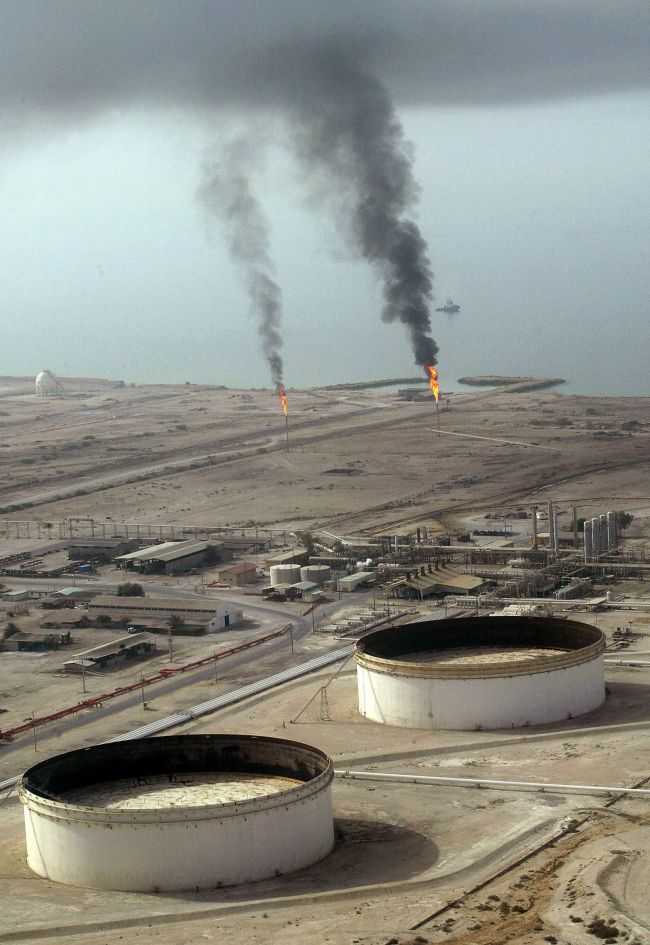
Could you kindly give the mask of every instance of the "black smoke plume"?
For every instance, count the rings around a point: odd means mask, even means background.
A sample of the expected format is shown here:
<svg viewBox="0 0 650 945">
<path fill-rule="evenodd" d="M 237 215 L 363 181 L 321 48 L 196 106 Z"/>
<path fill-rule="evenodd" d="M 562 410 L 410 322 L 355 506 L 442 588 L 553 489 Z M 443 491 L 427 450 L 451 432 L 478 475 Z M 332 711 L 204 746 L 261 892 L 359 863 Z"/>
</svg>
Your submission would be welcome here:
<svg viewBox="0 0 650 945">
<path fill-rule="evenodd" d="M 238 143 L 223 150 L 220 160 L 204 165 L 204 180 L 197 194 L 209 211 L 221 221 L 230 255 L 240 271 L 248 294 L 252 313 L 258 320 L 258 328 L 264 354 L 269 365 L 273 384 L 278 389 L 283 387 L 283 361 L 280 353 L 282 345 L 281 326 L 282 300 L 280 288 L 275 280 L 275 274 L 270 252 L 270 228 L 261 205 L 251 190 L 246 172 L 243 149 Z"/>
<path fill-rule="evenodd" d="M 3 143 L 33 126 L 50 133 L 58 123 L 83 122 L 125 108 L 179 108 L 212 122 L 221 109 L 247 115 L 262 110 L 294 117 L 300 154 L 310 170 L 318 167 L 328 176 L 331 194 L 347 193 L 346 231 L 356 251 L 376 268 L 384 284 L 384 318 L 407 326 L 418 363 L 435 363 L 436 347 L 428 332 L 432 277 L 425 242 L 411 215 L 417 195 L 408 150 L 385 88 L 404 106 L 517 104 L 648 88 L 647 48 L 650 8 L 647 0 L 607 2 L 542 0 L 410 0 L 406 5 L 390 0 L 264 0 L 110 0 L 0 0 L 0 117 Z M 280 296 L 268 255 L 268 230 L 244 179 L 234 177 L 228 203 L 215 181 L 205 183 L 204 195 L 230 224 L 230 241 L 247 276 L 250 297 L 260 316 L 264 342 L 273 373 L 281 376 L 279 321 Z M 246 243 L 242 216 L 231 216 L 227 206 L 248 212 L 255 253 Z"/>
<path fill-rule="evenodd" d="M 383 321 L 402 323 L 408 331 L 416 363 L 422 366 L 437 364 L 438 347 L 430 335 L 430 306 L 433 296 L 433 277 L 426 242 L 411 215 L 420 192 L 414 177 L 412 158 L 399 121 L 387 91 L 375 76 L 354 66 L 339 49 L 321 50 L 310 56 L 305 70 L 309 77 L 298 98 L 295 114 L 295 135 L 298 153 L 309 174 L 316 168 L 329 179 L 326 191 L 336 202 L 337 212 L 353 250 L 375 268 L 382 282 L 384 300 Z"/>
</svg>

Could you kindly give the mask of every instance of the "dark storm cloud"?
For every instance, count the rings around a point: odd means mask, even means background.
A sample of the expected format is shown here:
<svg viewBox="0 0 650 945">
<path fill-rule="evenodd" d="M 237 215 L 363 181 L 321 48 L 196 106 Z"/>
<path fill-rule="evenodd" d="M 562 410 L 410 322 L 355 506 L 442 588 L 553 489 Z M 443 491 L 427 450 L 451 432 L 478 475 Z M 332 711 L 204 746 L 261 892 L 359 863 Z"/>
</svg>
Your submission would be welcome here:
<svg viewBox="0 0 650 945">
<path fill-rule="evenodd" d="M 437 345 L 430 336 L 431 269 L 426 244 L 412 216 L 417 197 L 410 153 L 392 103 L 419 105 L 495 104 L 632 89 L 648 84 L 647 46 L 650 6 L 646 0 L 414 0 L 401 5 L 392 0 L 25 0 L 0 0 L 0 110 L 8 114 L 12 125 L 87 119 L 107 111 L 135 106 L 178 107 L 211 115 L 227 109 L 249 116 L 257 109 L 275 110 L 290 123 L 293 146 L 309 174 L 318 173 L 327 184 L 353 250 L 373 266 L 383 283 L 385 321 L 400 321 L 408 331 L 417 364 L 436 364 Z M 242 172 L 224 162 L 210 171 L 201 196 L 225 222 L 229 249 L 243 271 L 247 290 L 260 319 L 263 346 L 276 384 L 281 383 L 280 291 L 273 278 L 267 224 Z"/>
<path fill-rule="evenodd" d="M 547 97 L 589 94 L 648 85 L 647 42 L 650 8 L 646 0 L 414 0 L 401 4 L 390 0 L 161 0 L 4 0 L 0 4 L 0 106 L 25 113 L 31 109 L 76 112 L 123 105 L 133 100 L 171 102 L 193 107 L 269 105 L 282 106 L 308 72 L 314 49 L 333 44 L 360 67 L 377 75 L 400 104 L 516 102 Z"/>
</svg>

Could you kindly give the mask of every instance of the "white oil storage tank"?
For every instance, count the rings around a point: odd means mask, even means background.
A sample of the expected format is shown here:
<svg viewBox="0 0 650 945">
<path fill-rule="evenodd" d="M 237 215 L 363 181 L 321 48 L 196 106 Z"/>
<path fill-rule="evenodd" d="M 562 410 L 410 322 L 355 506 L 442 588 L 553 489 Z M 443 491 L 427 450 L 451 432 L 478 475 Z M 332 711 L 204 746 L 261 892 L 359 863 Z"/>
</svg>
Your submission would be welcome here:
<svg viewBox="0 0 650 945">
<path fill-rule="evenodd" d="M 359 711 L 369 719 L 391 725 L 427 729 L 479 730 L 517 727 L 569 719 L 596 709 L 605 699 L 604 664 L 605 637 L 599 629 L 585 623 L 555 618 L 495 616 L 419 622 L 370 632 L 355 645 Z"/>
<path fill-rule="evenodd" d="M 30 768 L 23 777 L 18 791 L 24 810 L 28 866 L 38 875 L 54 882 L 106 890 L 151 892 L 210 889 L 258 880 L 305 868 L 327 855 L 335 845 L 331 799 L 332 762 L 323 752 L 310 746 L 283 739 L 247 735 L 213 734 L 157 737 L 103 744 L 56 755 Z"/>
<path fill-rule="evenodd" d="M 301 567 L 300 572 L 300 580 L 315 583 L 322 587 L 327 581 L 331 580 L 331 570 L 329 566 L 316 564 L 317 565 L 309 565 Z"/>
<path fill-rule="evenodd" d="M 35 377 L 35 392 L 38 397 L 55 397 L 63 395 L 63 386 L 56 376 L 50 370 L 43 370 Z"/>
<path fill-rule="evenodd" d="M 270 566 L 270 580 L 273 587 L 284 584 L 293 584 L 298 583 L 301 579 L 301 569 L 300 565 L 291 563 Z"/>
</svg>

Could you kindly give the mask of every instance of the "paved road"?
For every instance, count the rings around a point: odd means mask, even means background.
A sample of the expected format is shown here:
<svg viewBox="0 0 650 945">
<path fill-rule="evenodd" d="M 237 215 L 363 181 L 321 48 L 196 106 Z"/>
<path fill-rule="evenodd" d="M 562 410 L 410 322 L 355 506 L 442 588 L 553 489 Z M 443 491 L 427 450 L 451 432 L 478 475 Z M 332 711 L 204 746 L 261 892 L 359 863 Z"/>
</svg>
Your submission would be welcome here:
<svg viewBox="0 0 650 945">
<path fill-rule="evenodd" d="M 212 679 L 218 674 L 230 673 L 251 662 L 277 655 L 283 660 L 280 669 L 287 668 L 302 657 L 292 657 L 293 647 L 312 632 L 312 615 L 305 617 L 281 607 L 255 604 L 244 601 L 247 615 L 262 617 L 267 620 L 270 616 L 277 626 L 287 623 L 293 624 L 293 632 L 246 651 L 227 657 L 215 664 L 187 672 L 152 685 L 145 693 L 149 700 L 160 699 L 173 695 L 184 687 Z M 139 706 L 142 700 L 141 690 L 137 689 L 130 693 L 105 702 L 101 708 L 76 716 L 71 716 L 37 730 L 37 738 L 45 739 L 84 729 L 99 722 L 104 723 L 108 717 Z M 10 777 L 12 772 L 8 771 L 4 762 L 16 750 L 23 748 L 34 739 L 31 729 L 12 742 L 0 747 L 0 757 L 2 778 Z M 224 650 L 259 635 L 259 631 L 241 636 L 234 630 L 226 634 L 219 634 L 214 637 L 215 651 Z M 317 622 L 323 622 L 331 618 L 336 611 L 348 606 L 351 602 L 345 598 L 318 609 Z M 332 638 L 332 649 L 340 647 L 340 642 Z M 103 692 L 111 688 L 111 682 L 107 679 Z M 179 597 L 182 588 L 174 588 Z M 268 667 L 259 677 L 268 675 Z M 26 583 L 39 584 L 32 579 Z M 242 603 L 241 596 L 236 603 Z M 364 606 L 361 599 L 358 606 Z M 368 595 L 359 595 L 363 599 Z"/>
</svg>

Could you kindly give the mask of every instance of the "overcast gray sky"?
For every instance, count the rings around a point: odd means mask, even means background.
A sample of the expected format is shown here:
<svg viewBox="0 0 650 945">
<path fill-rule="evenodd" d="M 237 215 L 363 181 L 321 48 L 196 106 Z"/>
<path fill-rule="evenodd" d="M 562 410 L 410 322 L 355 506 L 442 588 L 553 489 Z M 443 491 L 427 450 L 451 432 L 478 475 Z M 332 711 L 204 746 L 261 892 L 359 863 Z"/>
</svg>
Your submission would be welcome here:
<svg viewBox="0 0 650 945">
<path fill-rule="evenodd" d="M 251 184 L 269 220 L 276 279 L 283 293 L 285 381 L 289 385 L 417 372 L 405 327 L 381 322 L 384 301 L 375 269 L 361 263 L 341 219 L 349 192 L 342 178 L 302 148 L 305 127 L 316 141 L 314 116 L 345 114 L 347 89 L 337 81 L 341 61 L 384 83 L 412 148 L 420 202 L 408 206 L 427 242 L 437 307 L 449 293 L 463 306 L 459 316 L 430 315 L 443 381 L 467 372 L 541 372 L 570 376 L 581 389 L 650 393 L 644 360 L 648 345 L 648 11 L 646 2 L 414 2 L 246 2 L 25 0 L 0 3 L 0 217 L 2 286 L 0 372 L 34 373 L 46 366 L 64 375 L 100 374 L 144 381 L 194 381 L 263 386 L 270 383 L 240 275 L 227 253 L 223 233 L 196 197 L 204 166 L 233 135 L 245 134 L 260 143 L 260 157 L 251 170 Z"/>
</svg>

